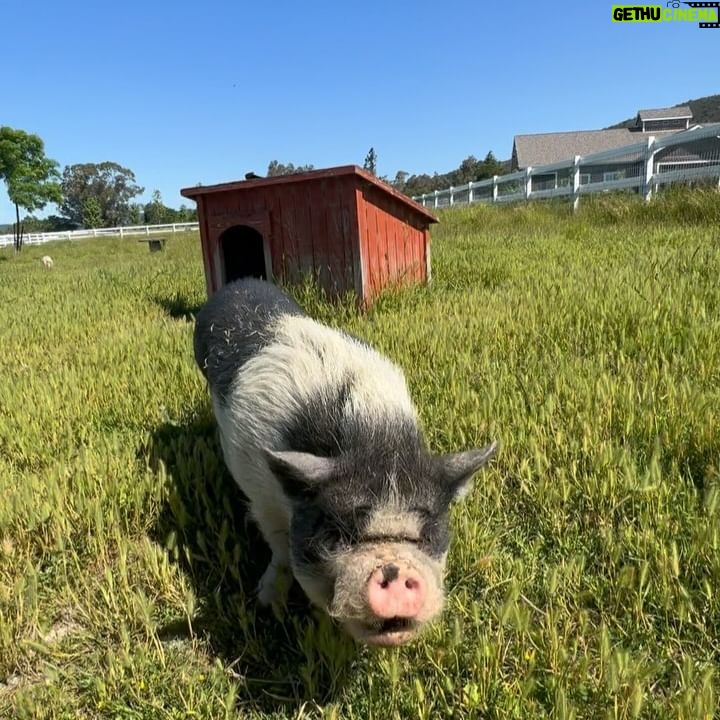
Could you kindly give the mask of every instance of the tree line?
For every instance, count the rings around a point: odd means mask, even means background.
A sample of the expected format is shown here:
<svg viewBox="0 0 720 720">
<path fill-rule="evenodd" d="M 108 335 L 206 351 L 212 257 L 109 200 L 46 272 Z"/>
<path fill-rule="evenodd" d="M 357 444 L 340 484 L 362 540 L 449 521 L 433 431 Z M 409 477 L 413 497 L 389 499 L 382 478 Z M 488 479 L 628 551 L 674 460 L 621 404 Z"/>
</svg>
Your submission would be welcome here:
<svg viewBox="0 0 720 720">
<path fill-rule="evenodd" d="M 0 126 L 0 180 L 4 182 L 9 199 L 15 205 L 15 221 L 13 225 L 15 251 L 21 250 L 25 232 L 48 232 L 88 228 L 112 227 L 145 224 L 149 225 L 193 221 L 197 219 L 196 210 L 183 205 L 177 210 L 164 205 L 159 191 L 155 190 L 149 203 L 133 202 L 146 189 L 137 184 L 134 172 L 116 162 L 84 163 L 65 166 L 61 174 L 58 162 L 46 157 L 43 141 L 39 136 L 6 126 Z M 56 203 L 61 214 L 40 218 L 31 214 L 45 208 L 48 203 Z M 21 209 L 28 213 L 21 219 Z"/>
<path fill-rule="evenodd" d="M 146 190 L 137 184 L 133 171 L 114 162 L 83 163 L 66 166 L 61 173 L 57 162 L 45 156 L 44 143 L 39 136 L 5 126 L 0 126 L 0 180 L 5 183 L 8 195 L 15 206 L 16 217 L 13 226 L 16 252 L 21 250 L 24 232 L 46 232 L 70 230 L 78 228 L 98 228 L 146 224 L 151 225 L 180 222 L 191 222 L 197 219 L 196 210 L 183 205 L 177 210 L 164 205 L 159 190 L 154 190 L 150 203 L 142 204 L 133 201 Z M 471 155 L 461 162 L 458 168 L 446 173 L 411 175 L 404 171 L 398 171 L 392 180 L 385 176 L 379 178 L 410 197 L 487 178 L 507 172 L 509 163 L 498 162 L 490 150 L 482 161 Z M 315 166 L 286 164 L 273 159 L 267 167 L 267 178 L 311 171 Z M 372 146 L 364 159 L 363 169 L 377 176 L 377 153 Z M 49 202 L 59 206 L 60 214 L 38 219 L 32 213 L 44 208 Z M 260 177 L 249 172 L 245 178 Z M 20 214 L 21 209 L 27 213 L 23 219 Z"/>
<path fill-rule="evenodd" d="M 377 176 L 378 155 L 375 148 L 371 146 L 363 163 L 363 168 L 408 196 L 416 196 L 431 192 L 482 180 L 510 172 L 510 161 L 498 161 L 490 150 L 482 161 L 471 155 L 464 159 L 457 168 L 446 173 L 420 174 L 410 174 L 404 170 L 397 171 L 393 180 L 386 176 Z M 304 165 L 296 166 L 291 163 L 285 164 L 273 159 L 269 164 L 267 172 L 268 177 L 305 172 L 315 169 L 313 165 Z"/>
<path fill-rule="evenodd" d="M 457 168 L 446 173 L 420 174 L 411 175 L 404 171 L 398 171 L 390 184 L 400 191 L 411 197 L 445 189 L 451 186 L 455 187 L 469 183 L 491 178 L 496 175 L 502 175 L 508 173 L 510 169 L 510 163 L 498 161 L 490 150 L 482 161 L 471 155 L 464 159 Z"/>
</svg>

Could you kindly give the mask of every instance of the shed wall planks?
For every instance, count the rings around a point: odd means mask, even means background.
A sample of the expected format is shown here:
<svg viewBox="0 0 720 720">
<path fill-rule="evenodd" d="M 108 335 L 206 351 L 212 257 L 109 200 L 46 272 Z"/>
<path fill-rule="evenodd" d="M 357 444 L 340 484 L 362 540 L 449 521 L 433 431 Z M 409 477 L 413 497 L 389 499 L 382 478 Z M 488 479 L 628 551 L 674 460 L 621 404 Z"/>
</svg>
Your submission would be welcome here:
<svg viewBox="0 0 720 720">
<path fill-rule="evenodd" d="M 209 296 L 226 281 L 221 236 L 229 228 L 245 225 L 261 234 L 266 250 L 264 272 L 271 278 L 297 283 L 303 274 L 311 273 L 330 295 L 354 291 L 363 304 L 369 303 L 387 286 L 402 282 L 423 282 L 428 278 L 429 258 L 427 250 L 429 224 L 437 221 L 428 211 L 354 165 L 278 178 L 271 178 L 185 189 L 182 194 L 198 201 L 203 259 Z M 227 252 L 243 253 L 243 242 L 254 243 L 258 234 L 235 234 Z"/>
</svg>

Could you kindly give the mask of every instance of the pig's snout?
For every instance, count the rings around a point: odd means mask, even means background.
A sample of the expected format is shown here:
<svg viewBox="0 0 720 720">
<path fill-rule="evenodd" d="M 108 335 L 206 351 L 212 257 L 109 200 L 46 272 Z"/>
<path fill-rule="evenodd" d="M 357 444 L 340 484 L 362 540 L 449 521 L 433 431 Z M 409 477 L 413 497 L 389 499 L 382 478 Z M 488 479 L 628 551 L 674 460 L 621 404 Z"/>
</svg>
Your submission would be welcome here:
<svg viewBox="0 0 720 720">
<path fill-rule="evenodd" d="M 424 606 L 426 594 L 424 579 L 416 572 L 409 569 L 402 569 L 394 564 L 387 564 L 373 572 L 368 583 L 368 602 L 370 609 L 380 619 L 402 618 L 411 619 L 416 617 Z"/>
</svg>

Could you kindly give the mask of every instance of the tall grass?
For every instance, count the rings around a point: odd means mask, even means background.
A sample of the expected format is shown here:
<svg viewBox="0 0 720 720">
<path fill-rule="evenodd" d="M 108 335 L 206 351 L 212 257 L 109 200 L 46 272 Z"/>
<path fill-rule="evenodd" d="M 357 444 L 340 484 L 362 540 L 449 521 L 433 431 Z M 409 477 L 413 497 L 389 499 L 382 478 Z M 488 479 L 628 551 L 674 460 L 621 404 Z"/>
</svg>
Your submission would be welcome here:
<svg viewBox="0 0 720 720">
<path fill-rule="evenodd" d="M 205 389 L 191 356 L 192 318 L 205 296 L 197 236 L 177 235 L 160 254 L 128 239 L 89 241 L 0 253 L 0 639 L 0 718 L 217 718 L 658 717 L 711 718 L 718 712 L 720 612 L 720 249 L 718 193 L 670 193 L 645 207 L 625 197 L 589 198 L 575 217 L 563 206 L 474 207 L 445 211 L 433 237 L 433 285 L 388 293 L 365 315 L 326 303 L 309 286 L 294 291 L 317 317 L 366 338 L 404 367 L 434 451 L 442 452 L 501 439 L 500 459 L 477 480 L 469 500 L 454 510 L 446 613 L 421 642 L 397 651 L 356 648 L 294 590 L 287 613 L 279 617 L 257 607 L 252 594 L 268 556 L 222 463 Z M 53 271 L 42 269 L 38 259 L 48 252 L 56 262 Z"/>
</svg>

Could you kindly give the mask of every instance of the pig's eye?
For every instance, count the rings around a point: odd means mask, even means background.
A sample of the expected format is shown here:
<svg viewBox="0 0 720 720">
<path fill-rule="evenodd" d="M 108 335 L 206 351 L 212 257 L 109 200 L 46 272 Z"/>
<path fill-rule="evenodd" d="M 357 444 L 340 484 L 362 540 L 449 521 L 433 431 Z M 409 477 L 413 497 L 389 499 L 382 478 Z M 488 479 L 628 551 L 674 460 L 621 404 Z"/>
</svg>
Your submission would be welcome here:
<svg viewBox="0 0 720 720">
<path fill-rule="evenodd" d="M 421 519 L 421 523 L 419 543 L 422 548 L 432 556 L 440 556 L 447 550 L 449 543 L 449 535 L 446 515 L 435 511 L 425 510 L 423 514 L 418 513 Z"/>
</svg>

